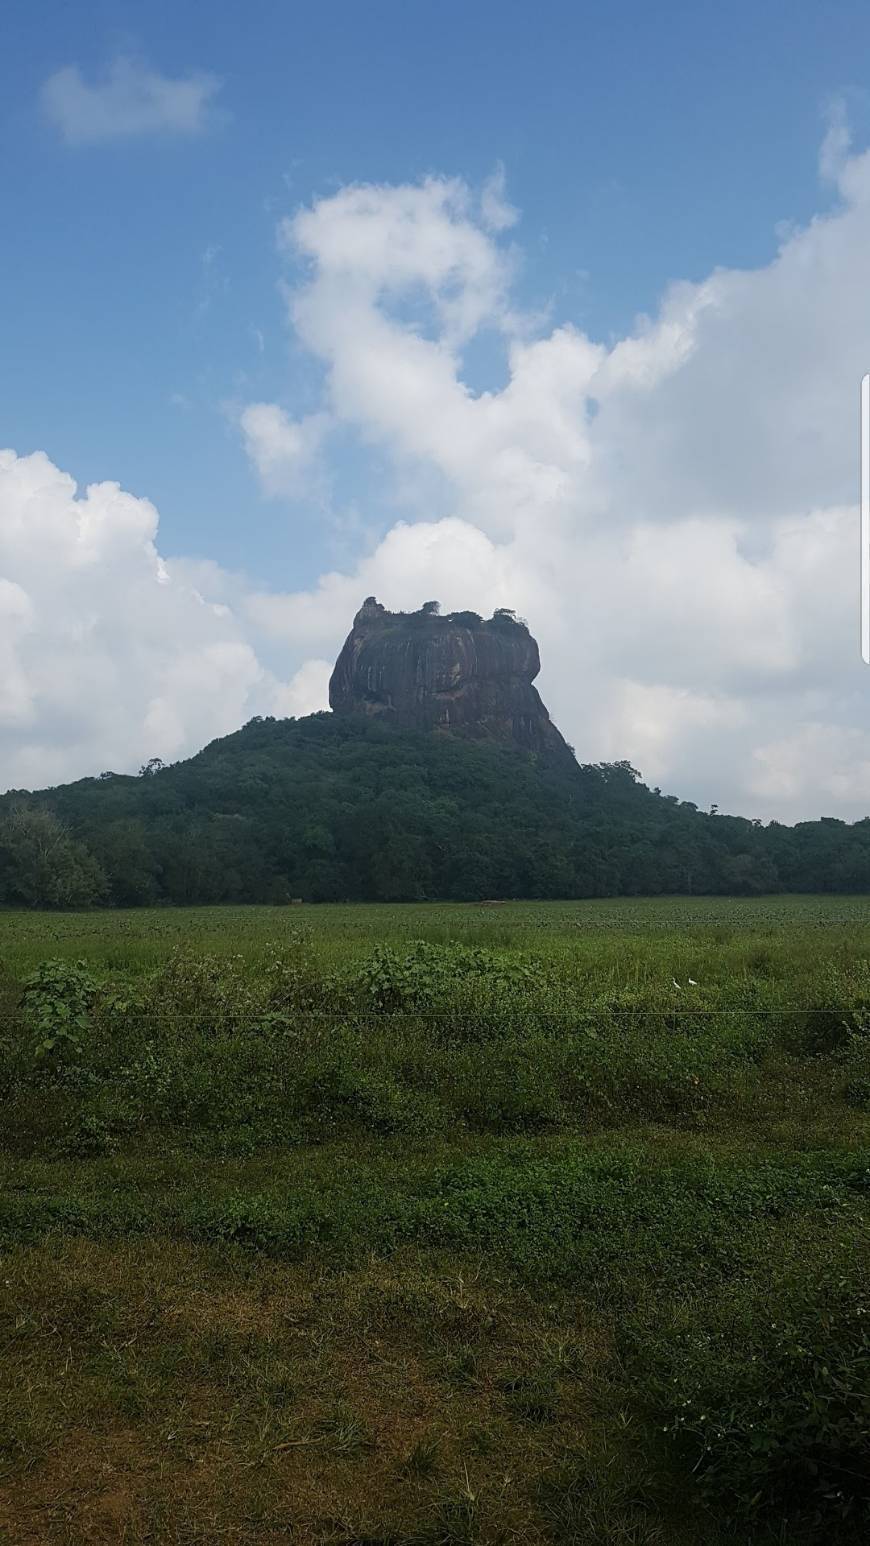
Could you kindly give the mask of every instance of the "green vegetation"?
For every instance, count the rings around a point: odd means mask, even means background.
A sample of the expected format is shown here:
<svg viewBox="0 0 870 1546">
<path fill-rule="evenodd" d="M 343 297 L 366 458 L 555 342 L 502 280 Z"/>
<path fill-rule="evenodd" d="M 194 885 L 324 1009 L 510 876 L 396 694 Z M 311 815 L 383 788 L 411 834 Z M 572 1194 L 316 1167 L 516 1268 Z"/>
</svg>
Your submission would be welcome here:
<svg viewBox="0 0 870 1546">
<path fill-rule="evenodd" d="M 297 721 L 255 721 L 182 763 L 167 768 L 153 759 L 136 778 L 107 773 L 34 795 L 16 790 L 0 799 L 0 905 L 46 907 L 257 902 L 467 900 L 494 898 L 575 898 L 638 895 L 870 892 L 870 818 L 851 825 L 830 818 L 789 827 L 706 812 L 645 787 L 627 763 L 578 766 L 563 758 L 550 762 L 501 745 L 439 734 L 402 732 L 364 717 L 320 715 Z"/>
<path fill-rule="evenodd" d="M 870 1524 L 870 963 L 870 906 L 860 899 L 786 898 L 432 906 L 176 910 L 42 915 L 10 911 L 0 918 L 1 1277 L 0 1533 L 11 1542 L 300 1542 L 318 1546 L 413 1546 L 520 1541 L 566 1546 L 863 1542 Z"/>
</svg>

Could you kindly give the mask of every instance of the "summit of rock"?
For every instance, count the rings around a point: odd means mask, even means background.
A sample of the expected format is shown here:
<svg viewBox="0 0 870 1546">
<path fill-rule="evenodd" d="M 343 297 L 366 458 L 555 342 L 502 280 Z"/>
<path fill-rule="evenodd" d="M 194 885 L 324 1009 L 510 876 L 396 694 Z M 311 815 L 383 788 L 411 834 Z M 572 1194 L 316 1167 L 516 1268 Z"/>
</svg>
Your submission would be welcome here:
<svg viewBox="0 0 870 1546">
<path fill-rule="evenodd" d="M 527 751 L 571 755 L 533 684 L 540 670 L 539 648 L 526 623 L 507 609 L 499 609 L 487 620 L 468 610 L 441 615 L 436 602 L 428 602 L 417 613 L 390 612 L 371 595 L 363 602 L 337 660 L 329 685 L 329 704 L 336 714 L 361 713 L 379 716 L 403 729 L 436 730 L 516 744 Z"/>
</svg>

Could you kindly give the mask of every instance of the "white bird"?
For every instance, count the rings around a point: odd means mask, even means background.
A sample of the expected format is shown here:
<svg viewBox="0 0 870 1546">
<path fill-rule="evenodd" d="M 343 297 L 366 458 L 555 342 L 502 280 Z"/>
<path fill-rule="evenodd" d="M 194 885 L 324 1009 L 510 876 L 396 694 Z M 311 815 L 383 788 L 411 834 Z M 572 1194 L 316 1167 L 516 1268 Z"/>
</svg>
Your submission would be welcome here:
<svg viewBox="0 0 870 1546">
<path fill-rule="evenodd" d="M 682 991 L 682 985 L 677 982 L 675 978 L 672 978 L 673 986 L 678 990 Z"/>
<path fill-rule="evenodd" d="M 694 986 L 699 986 L 698 982 L 690 977 L 689 976 L 688 981 L 689 985 Z"/>
</svg>

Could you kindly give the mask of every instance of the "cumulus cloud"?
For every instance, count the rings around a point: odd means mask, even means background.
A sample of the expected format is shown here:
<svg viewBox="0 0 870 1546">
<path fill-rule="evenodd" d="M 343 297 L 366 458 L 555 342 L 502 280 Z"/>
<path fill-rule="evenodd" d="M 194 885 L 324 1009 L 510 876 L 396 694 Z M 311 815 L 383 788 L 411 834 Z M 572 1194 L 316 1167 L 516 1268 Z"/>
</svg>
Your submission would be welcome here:
<svg viewBox="0 0 870 1546">
<path fill-rule="evenodd" d="M 208 560 L 162 561 L 153 506 L 104 483 L 82 494 L 44 457 L 0 456 L 0 743 L 6 784 L 41 784 L 105 767 L 185 754 L 256 713 L 303 713 L 325 706 L 329 668 L 362 597 L 374 592 L 389 606 L 409 609 L 436 595 L 448 608 L 512 606 L 529 619 L 543 649 L 542 695 L 582 760 L 629 757 L 653 783 L 702 804 L 780 819 L 870 812 L 869 678 L 859 659 L 856 476 L 857 392 L 870 335 L 870 155 L 853 154 L 836 120 L 821 160 L 834 207 L 782 238 L 769 264 L 754 270 L 718 269 L 699 283 L 676 282 L 624 338 L 602 342 L 566 320 L 549 325 L 517 306 L 515 225 L 501 174 L 480 192 L 453 178 L 428 177 L 416 185 L 347 187 L 282 222 L 279 241 L 294 264 L 287 319 L 326 383 L 317 411 L 298 417 L 277 403 L 251 402 L 236 415 L 250 458 L 268 494 L 299 495 L 328 474 L 332 442 L 357 445 L 363 518 L 358 557 L 296 593 L 282 594 L 226 574 Z M 500 338 L 507 376 L 499 390 L 473 390 L 467 353 L 483 333 Z M 385 529 L 381 512 L 389 500 L 397 515 Z"/>
<path fill-rule="evenodd" d="M 530 619 L 543 647 L 543 694 L 581 758 L 630 757 L 654 780 L 687 796 L 754 815 L 792 817 L 832 811 L 854 816 L 870 811 L 870 734 L 864 729 L 868 685 L 857 651 L 856 396 L 870 331 L 866 260 L 870 235 L 870 155 L 851 155 L 845 123 L 834 115 L 822 153 L 822 172 L 835 186 L 836 207 L 783 238 L 770 264 L 755 270 L 717 270 L 701 283 L 676 282 L 627 337 L 605 344 L 567 322 L 545 329 L 517 309 L 512 285 L 516 255 L 503 236 L 513 222 L 501 176 L 478 197 L 459 180 L 431 177 L 416 185 L 352 187 L 318 201 L 281 225 L 281 243 L 309 272 L 289 294 L 289 322 L 327 374 L 323 411 L 393 460 L 407 515 L 346 572 L 326 574 L 314 589 L 293 595 L 253 594 L 245 601 L 248 618 L 290 647 L 334 651 L 361 596 L 374 591 L 389 605 L 411 607 L 436 594 L 450 607 L 514 605 Z M 464 350 L 483 328 L 501 332 L 509 377 L 498 391 L 473 392 L 465 373 Z M 440 488 L 446 519 L 428 520 L 408 493 L 416 477 L 422 489 Z"/>
<path fill-rule="evenodd" d="M 42 453 L 22 457 L 0 450 L 0 775 L 4 787 L 37 787 L 106 769 L 130 772 L 152 755 L 172 760 L 237 727 L 254 713 L 292 713 L 292 685 L 278 680 L 261 663 L 250 631 L 227 601 L 233 585 L 214 565 L 191 566 L 163 561 L 156 546 L 158 518 L 153 505 L 105 482 L 78 493 L 75 483 Z"/>
<path fill-rule="evenodd" d="M 68 143 L 80 145 L 155 133 L 191 135 L 203 132 L 211 120 L 214 101 L 222 82 L 207 71 L 174 78 L 157 72 L 138 60 L 120 56 L 111 63 L 103 79 L 89 84 L 75 64 L 60 69 L 43 82 L 40 95 L 43 111 Z"/>
<path fill-rule="evenodd" d="M 302 717 L 326 708 L 328 701 L 328 685 L 333 663 L 325 660 L 312 659 L 305 662 L 294 675 L 291 680 L 278 690 L 274 699 L 276 715 Z"/>
</svg>

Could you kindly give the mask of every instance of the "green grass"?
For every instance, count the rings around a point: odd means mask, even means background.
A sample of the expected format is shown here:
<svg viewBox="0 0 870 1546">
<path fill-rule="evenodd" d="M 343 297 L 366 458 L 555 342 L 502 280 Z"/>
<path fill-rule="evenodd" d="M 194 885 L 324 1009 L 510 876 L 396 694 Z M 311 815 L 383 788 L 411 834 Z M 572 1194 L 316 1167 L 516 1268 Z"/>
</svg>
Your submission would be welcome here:
<svg viewBox="0 0 870 1546">
<path fill-rule="evenodd" d="M 300 1542 L 320 1546 L 535 1542 L 567 1546 L 863 1541 L 870 1523 L 870 965 L 870 904 L 862 898 L 787 898 L 444 907 L 293 907 L 66 915 L 0 914 L 0 1093 L 5 1114 L 0 1152 L 0 1537 L 11 1542 Z"/>
<path fill-rule="evenodd" d="M 724 949 L 726 958 L 771 948 L 778 960 L 808 931 L 832 952 L 866 949 L 870 930 L 870 903 L 866 896 L 786 896 L 754 898 L 686 897 L 521 903 L 314 905 L 274 907 L 167 908 L 57 914 L 0 911 L 0 958 L 11 972 L 21 974 L 49 955 L 89 961 L 99 966 L 133 973 L 159 967 L 168 950 L 182 944 L 198 951 L 231 950 L 251 960 L 267 944 L 278 943 L 302 923 L 314 930 L 313 949 L 323 963 L 360 955 L 377 943 L 398 943 L 423 938 L 439 944 L 453 940 L 496 948 L 531 950 L 555 957 L 576 955 L 612 966 L 677 954 L 675 964 L 694 959 L 696 947 L 713 964 Z"/>
</svg>

